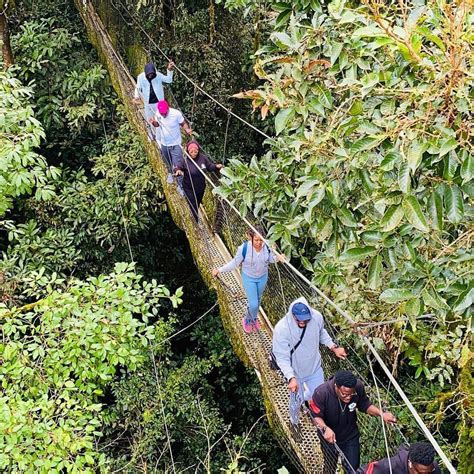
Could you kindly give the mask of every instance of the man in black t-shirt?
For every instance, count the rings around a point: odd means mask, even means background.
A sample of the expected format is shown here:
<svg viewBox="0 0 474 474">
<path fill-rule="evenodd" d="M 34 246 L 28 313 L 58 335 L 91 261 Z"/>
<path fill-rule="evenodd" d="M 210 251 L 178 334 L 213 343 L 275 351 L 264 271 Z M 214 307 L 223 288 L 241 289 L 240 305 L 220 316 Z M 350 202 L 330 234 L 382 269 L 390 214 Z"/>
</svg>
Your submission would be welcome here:
<svg viewBox="0 0 474 474">
<path fill-rule="evenodd" d="M 338 371 L 335 376 L 315 389 L 310 406 L 313 413 L 313 422 L 317 426 L 324 457 L 324 474 L 335 473 L 338 456 L 338 452 L 334 444 L 335 442 L 344 455 L 343 464 L 346 473 L 352 473 L 359 468 L 360 460 L 360 451 L 359 430 L 357 424 L 357 410 L 364 412 L 372 416 L 382 416 L 384 422 L 392 424 L 396 423 L 396 417 L 389 412 L 382 412 L 370 401 L 365 392 L 363 384 L 350 371 Z"/>
</svg>

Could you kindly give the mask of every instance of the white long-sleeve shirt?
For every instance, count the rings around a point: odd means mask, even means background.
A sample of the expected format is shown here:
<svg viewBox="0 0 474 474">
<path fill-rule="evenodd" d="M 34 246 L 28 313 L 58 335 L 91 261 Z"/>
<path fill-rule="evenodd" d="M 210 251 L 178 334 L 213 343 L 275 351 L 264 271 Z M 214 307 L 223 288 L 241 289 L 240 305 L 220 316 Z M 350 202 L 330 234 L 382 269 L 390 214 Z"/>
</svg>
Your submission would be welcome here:
<svg viewBox="0 0 474 474">
<path fill-rule="evenodd" d="M 302 297 L 292 302 L 286 315 L 278 322 L 274 328 L 273 337 L 273 353 L 276 359 L 277 363 L 285 378 L 289 380 L 294 377 L 301 379 L 315 374 L 321 367 L 321 357 L 318 345 L 323 344 L 330 348 L 335 344 L 324 327 L 324 321 L 321 313 L 311 308 L 306 299 Z M 306 331 L 301 343 L 290 358 L 290 351 L 297 344 L 300 339 L 303 329 L 298 326 L 292 314 L 293 305 L 299 302 L 303 303 L 310 308 L 311 315 L 311 319 L 307 324 Z"/>
<path fill-rule="evenodd" d="M 259 253 L 254 249 L 250 239 L 247 243 L 246 259 L 243 258 L 243 244 L 238 247 L 235 257 L 229 262 L 218 269 L 220 273 L 223 273 L 232 271 L 242 264 L 242 272 L 248 276 L 258 278 L 264 275 L 268 270 L 269 263 L 275 263 L 275 257 L 273 251 L 268 246 L 264 245 L 263 246 Z"/>
<path fill-rule="evenodd" d="M 165 75 L 159 72 L 156 72 L 156 77 L 151 81 L 153 88 L 158 100 L 163 100 L 164 96 L 163 83 L 172 83 L 173 77 L 173 70 L 167 70 L 167 74 Z M 149 100 L 150 92 L 150 84 L 144 72 L 138 75 L 134 95 L 135 98 L 141 98 L 144 102 L 145 105 L 147 105 Z"/>
</svg>

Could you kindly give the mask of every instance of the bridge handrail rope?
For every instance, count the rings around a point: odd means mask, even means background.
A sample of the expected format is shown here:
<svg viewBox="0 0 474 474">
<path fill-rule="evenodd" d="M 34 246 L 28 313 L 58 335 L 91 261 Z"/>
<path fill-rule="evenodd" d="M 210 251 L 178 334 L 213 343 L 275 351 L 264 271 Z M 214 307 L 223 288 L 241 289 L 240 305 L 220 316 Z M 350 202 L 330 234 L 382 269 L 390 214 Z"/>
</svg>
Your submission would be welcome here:
<svg viewBox="0 0 474 474">
<path fill-rule="evenodd" d="M 411 413 L 426 437 L 431 443 L 446 466 L 450 473 L 457 473 L 451 462 L 429 430 L 412 404 L 402 389 L 370 340 L 366 335 L 360 333 L 357 329 L 358 324 L 349 314 L 330 298 L 312 282 L 299 270 L 287 260 L 283 262 L 289 269 L 311 288 L 329 305 L 347 321 L 356 334 L 368 348 L 375 358 L 391 383 Z M 227 112 L 269 140 L 273 139 L 265 133 L 236 114 L 222 104 L 209 93 L 203 89 L 180 68 L 175 66 L 176 70 L 197 89 Z M 242 220 L 249 228 L 258 233 L 254 225 L 244 216 L 240 212 L 230 200 L 223 196 L 219 195 L 219 199 L 222 199 Z M 166 60 L 171 61 L 171 60 L 150 36 L 132 14 L 125 9 L 134 22 L 163 56 Z M 198 167 L 199 170 L 210 184 L 214 191 L 214 195 L 217 187 L 211 179 Z M 127 69 L 127 75 L 134 82 L 134 80 Z M 187 151 L 183 149 L 183 153 L 189 158 Z M 112 0 L 113 7 L 119 11 Z M 265 240 L 265 244 L 269 245 L 269 241 Z M 120 63 L 121 59 L 115 54 Z"/>
</svg>

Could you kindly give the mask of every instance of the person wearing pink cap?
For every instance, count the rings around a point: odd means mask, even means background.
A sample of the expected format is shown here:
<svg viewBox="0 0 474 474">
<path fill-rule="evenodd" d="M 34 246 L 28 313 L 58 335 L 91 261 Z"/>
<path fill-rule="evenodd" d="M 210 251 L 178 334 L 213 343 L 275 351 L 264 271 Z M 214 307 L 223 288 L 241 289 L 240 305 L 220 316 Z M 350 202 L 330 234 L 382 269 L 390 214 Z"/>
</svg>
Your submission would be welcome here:
<svg viewBox="0 0 474 474">
<path fill-rule="evenodd" d="M 193 216 L 196 222 L 198 222 L 198 214 L 199 206 L 202 201 L 206 187 L 206 180 L 202 172 L 210 171 L 213 172 L 220 170 L 223 166 L 222 164 L 216 164 L 209 159 L 201 150 L 199 145 L 194 139 L 186 145 L 186 155 L 184 158 L 184 163 L 182 167 L 179 167 L 175 174 L 183 176 L 183 190 L 189 204 Z"/>
<path fill-rule="evenodd" d="M 181 128 L 191 137 L 192 131 L 181 112 L 177 109 L 171 108 L 166 100 L 160 100 L 157 105 L 157 111 L 154 118 L 149 121 L 153 126 L 158 127 L 157 132 L 157 140 L 160 146 L 163 157 L 168 170 L 168 176 L 167 181 L 170 185 L 173 181 L 173 174 L 178 168 L 182 168 L 183 163 Z M 178 181 L 178 191 L 182 194 L 181 177 Z"/>
</svg>

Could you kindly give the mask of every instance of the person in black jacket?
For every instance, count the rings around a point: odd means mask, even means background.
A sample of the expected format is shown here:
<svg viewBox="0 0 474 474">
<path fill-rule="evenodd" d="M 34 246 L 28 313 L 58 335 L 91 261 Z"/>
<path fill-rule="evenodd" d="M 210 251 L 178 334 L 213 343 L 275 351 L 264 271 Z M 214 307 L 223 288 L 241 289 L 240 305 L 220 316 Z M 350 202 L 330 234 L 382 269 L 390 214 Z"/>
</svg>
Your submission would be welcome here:
<svg viewBox="0 0 474 474">
<path fill-rule="evenodd" d="M 198 212 L 200 204 L 203 198 L 206 186 L 206 179 L 200 170 L 204 171 L 219 171 L 224 165 L 213 163 L 201 150 L 199 145 L 195 140 L 191 140 L 186 147 L 187 156 L 184 159 L 184 164 L 178 167 L 176 174 L 183 176 L 183 181 L 182 185 L 185 196 L 189 204 L 194 219 L 198 222 L 199 218 Z"/>
<path fill-rule="evenodd" d="M 426 474 L 430 473 L 441 474 L 441 471 L 438 465 L 434 460 L 435 455 L 435 451 L 432 445 L 426 442 L 412 443 L 409 448 L 404 447 L 400 447 L 398 451 L 393 457 L 371 462 L 358 470 L 356 474 L 390 474 L 391 471 L 394 474 Z"/>
</svg>

